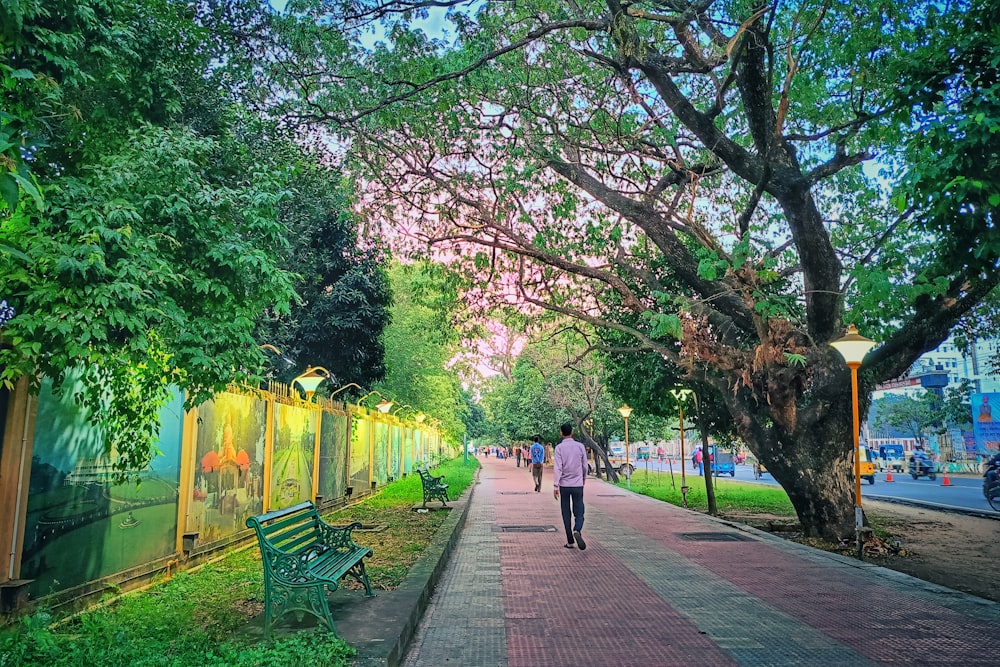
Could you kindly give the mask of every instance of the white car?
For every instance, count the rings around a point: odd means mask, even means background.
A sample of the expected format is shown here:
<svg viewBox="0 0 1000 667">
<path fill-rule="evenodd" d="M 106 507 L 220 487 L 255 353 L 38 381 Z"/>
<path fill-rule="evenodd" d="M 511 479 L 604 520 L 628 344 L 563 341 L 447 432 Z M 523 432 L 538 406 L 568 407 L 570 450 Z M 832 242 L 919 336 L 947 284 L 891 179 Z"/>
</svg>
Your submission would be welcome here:
<svg viewBox="0 0 1000 667">
<path fill-rule="evenodd" d="M 629 455 L 630 461 L 628 467 L 626 467 L 626 459 L 624 446 L 612 446 L 608 452 L 608 456 L 610 464 L 618 469 L 621 474 L 631 474 L 635 469 L 635 452 L 630 450 Z"/>
</svg>

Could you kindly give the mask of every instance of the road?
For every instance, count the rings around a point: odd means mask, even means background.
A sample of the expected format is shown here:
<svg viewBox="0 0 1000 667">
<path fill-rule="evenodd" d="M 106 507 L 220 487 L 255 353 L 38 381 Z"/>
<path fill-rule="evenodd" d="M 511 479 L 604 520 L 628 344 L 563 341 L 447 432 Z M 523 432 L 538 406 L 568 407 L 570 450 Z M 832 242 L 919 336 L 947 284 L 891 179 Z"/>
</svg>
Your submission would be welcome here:
<svg viewBox="0 0 1000 667">
<path fill-rule="evenodd" d="M 929 505 L 935 508 L 983 514 L 995 518 L 1000 518 L 1000 514 L 991 508 L 982 495 L 982 481 L 980 477 L 964 476 L 949 476 L 949 486 L 943 484 L 943 476 L 939 474 L 936 480 L 932 481 L 925 477 L 915 480 L 907 473 L 893 473 L 893 482 L 886 482 L 886 473 L 876 473 L 875 484 L 870 485 L 862 479 L 862 498 Z M 751 465 L 737 465 L 734 480 L 773 485 L 778 485 L 768 473 L 759 480 L 754 480 Z M 649 461 L 649 471 L 669 472 L 669 466 L 665 463 L 661 464 L 656 461 Z M 696 483 L 689 478 L 698 477 L 697 472 L 691 470 L 690 463 L 685 470 L 689 479 L 688 484 Z M 638 462 L 635 474 L 640 474 L 645 468 L 646 462 Z M 730 475 L 723 475 L 720 479 L 730 479 Z M 679 474 L 679 468 L 674 466 L 674 473 Z"/>
</svg>

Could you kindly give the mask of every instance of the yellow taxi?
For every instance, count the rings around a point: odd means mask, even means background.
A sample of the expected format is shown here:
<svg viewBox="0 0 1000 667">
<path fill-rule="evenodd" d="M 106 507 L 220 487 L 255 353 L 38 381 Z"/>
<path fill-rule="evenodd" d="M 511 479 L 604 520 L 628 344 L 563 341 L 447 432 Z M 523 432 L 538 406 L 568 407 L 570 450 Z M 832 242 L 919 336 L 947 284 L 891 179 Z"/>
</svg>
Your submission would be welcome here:
<svg viewBox="0 0 1000 667">
<path fill-rule="evenodd" d="M 865 480 L 872 486 L 875 482 L 875 453 L 866 445 L 862 443 L 859 447 L 860 477 Z"/>
</svg>

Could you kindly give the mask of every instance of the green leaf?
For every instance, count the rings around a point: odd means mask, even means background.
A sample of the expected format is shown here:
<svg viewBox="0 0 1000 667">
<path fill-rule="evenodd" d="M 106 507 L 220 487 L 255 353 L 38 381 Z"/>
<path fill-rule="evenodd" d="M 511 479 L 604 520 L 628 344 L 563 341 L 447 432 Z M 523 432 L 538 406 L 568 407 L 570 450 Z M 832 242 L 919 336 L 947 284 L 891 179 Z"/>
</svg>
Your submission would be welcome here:
<svg viewBox="0 0 1000 667">
<path fill-rule="evenodd" d="M 682 326 L 680 318 L 674 314 L 654 314 L 650 319 L 652 326 L 651 336 L 654 338 L 662 338 L 669 335 L 671 337 L 680 340 L 682 337 Z"/>
<path fill-rule="evenodd" d="M 19 189 L 16 181 L 11 173 L 0 174 L 0 195 L 5 203 L 9 211 L 13 212 L 17 207 L 19 195 Z"/>
</svg>

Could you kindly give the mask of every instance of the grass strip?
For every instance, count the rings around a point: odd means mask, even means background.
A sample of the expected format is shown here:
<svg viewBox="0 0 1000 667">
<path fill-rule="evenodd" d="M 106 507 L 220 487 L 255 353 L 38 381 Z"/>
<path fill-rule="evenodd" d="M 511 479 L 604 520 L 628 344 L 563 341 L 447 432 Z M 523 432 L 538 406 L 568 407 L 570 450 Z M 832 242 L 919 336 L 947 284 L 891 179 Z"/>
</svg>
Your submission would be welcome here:
<svg viewBox="0 0 1000 667">
<path fill-rule="evenodd" d="M 776 516 L 794 518 L 796 514 L 786 492 L 779 487 L 713 478 L 717 507 L 720 514 L 772 514 Z M 630 488 L 624 478 L 618 483 L 619 487 L 628 488 L 637 493 L 679 506 L 683 506 L 680 475 L 675 473 L 672 485 L 670 474 L 653 471 L 644 471 L 640 469 L 632 474 Z M 687 475 L 687 503 L 689 508 L 706 512 L 708 508 L 704 477 L 696 475 Z"/>
<path fill-rule="evenodd" d="M 233 633 L 263 609 L 263 571 L 258 548 L 254 544 L 192 571 L 183 571 L 144 590 L 127 594 L 53 627 L 54 616 L 46 610 L 37 611 L 0 636 L 0 667 L 52 667 L 90 665 L 105 667 L 283 667 L 314 666 L 345 667 L 355 652 L 346 642 L 327 633 L 303 632 L 253 644 L 235 638 Z M 372 585 L 385 591 L 396 587 L 426 548 L 447 516 L 446 512 L 417 513 L 411 507 L 423 500 L 419 475 L 410 475 L 385 487 L 379 493 L 352 506 L 327 514 L 325 518 L 336 525 L 356 520 L 379 529 L 355 533 L 355 541 L 373 548 L 375 555 L 367 564 Z M 436 475 L 445 475 L 450 497 L 457 497 L 473 480 L 479 461 L 457 459 L 443 463 L 432 471 Z"/>
</svg>

